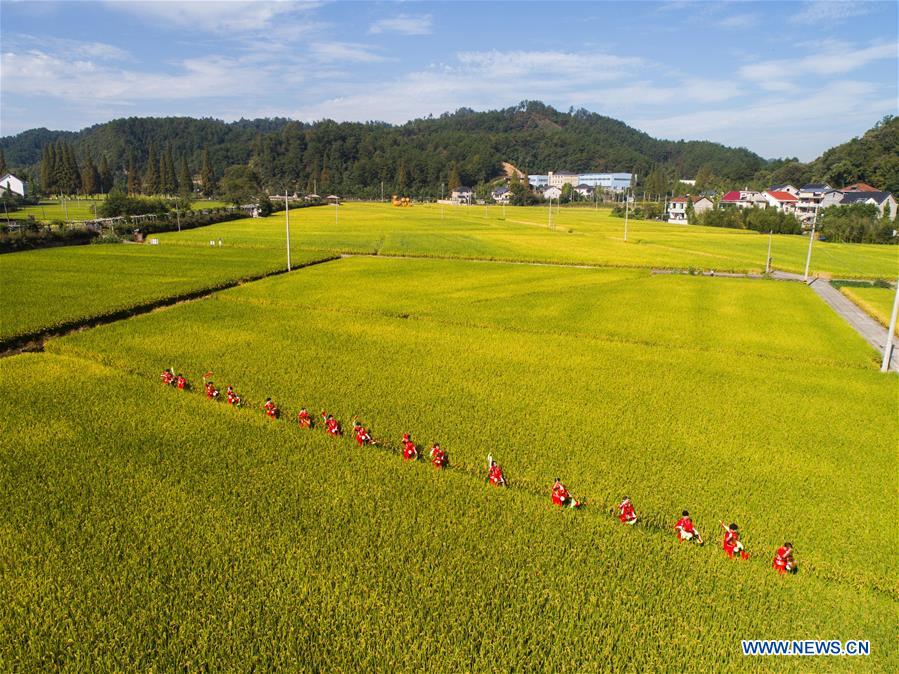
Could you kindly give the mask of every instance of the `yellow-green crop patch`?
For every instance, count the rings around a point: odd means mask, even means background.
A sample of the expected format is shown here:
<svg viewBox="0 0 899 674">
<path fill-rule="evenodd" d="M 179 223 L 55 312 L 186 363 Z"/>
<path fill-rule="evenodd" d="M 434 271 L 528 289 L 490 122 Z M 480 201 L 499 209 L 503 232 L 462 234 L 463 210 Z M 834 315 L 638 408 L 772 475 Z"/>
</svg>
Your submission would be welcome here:
<svg viewBox="0 0 899 674">
<path fill-rule="evenodd" d="M 840 291 L 884 326 L 888 328 L 896 291 L 889 288 L 852 286 L 842 286 Z M 897 325 L 895 334 L 899 335 L 899 325 Z"/>
<path fill-rule="evenodd" d="M 291 237 L 294 247 L 338 252 L 353 252 L 436 257 L 477 258 L 615 266 L 713 269 L 719 271 L 764 271 L 769 237 L 755 232 L 631 220 L 627 243 L 623 239 L 624 219 L 612 217 L 607 209 L 567 208 L 554 216 L 555 230 L 548 229 L 548 208 L 535 207 L 506 207 L 504 219 L 502 207 L 419 205 L 409 208 L 395 208 L 384 204 L 348 203 L 336 209 L 332 206 L 291 210 Z M 899 263 L 899 248 L 892 246 L 820 242 L 815 242 L 811 268 L 812 273 L 840 277 L 894 277 Z M 282 212 L 266 218 L 238 220 L 200 229 L 162 235 L 164 241 L 203 245 L 212 231 L 231 245 L 284 247 L 285 217 Z M 808 243 L 807 237 L 781 235 L 773 237 L 772 255 L 775 269 L 803 273 Z"/>
<path fill-rule="evenodd" d="M 76 322 L 93 319 L 145 304 L 206 289 L 212 289 L 241 279 L 257 277 L 285 267 L 285 257 L 272 250 L 251 250 L 222 247 L 198 247 L 134 245 L 95 245 L 20 252 L 0 256 L 0 339 L 9 340 Z M 325 257 L 318 253 L 298 251 L 292 262 L 298 265 Z"/>
<path fill-rule="evenodd" d="M 738 669 L 792 671 L 894 671 L 896 595 L 872 588 L 849 559 L 833 559 L 848 572 L 835 577 L 816 561 L 787 579 L 770 571 L 763 532 L 749 539 L 759 558 L 746 564 L 727 560 L 720 550 L 679 545 L 665 526 L 622 527 L 597 504 L 583 512 L 558 512 L 528 489 L 492 490 L 462 469 L 438 473 L 426 466 L 407 465 L 382 450 L 358 451 L 350 443 L 268 420 L 256 410 L 239 410 L 86 361 L 39 353 L 6 359 L 0 367 L 0 416 L 5 422 L 0 453 L 0 664 L 12 671 L 257 670 L 346 671 L 714 671 Z M 872 641 L 870 658 L 748 658 L 741 655 L 741 638 L 863 638 Z M 855 540 L 883 522 L 850 516 L 857 501 L 844 502 L 838 518 L 853 530 L 813 532 L 822 547 L 831 532 Z M 692 483 L 681 462 L 665 475 L 635 470 L 633 483 Z M 792 502 L 810 502 L 813 474 L 793 476 Z M 543 473 L 504 452 L 511 475 Z M 804 562 L 811 554 L 811 538 L 795 532 Z M 740 508 L 726 487 L 721 497 L 731 513 Z M 893 561 L 892 546 L 883 541 L 883 558 Z M 649 514 L 659 503 L 637 500 Z M 604 450 L 600 441 L 590 443 L 593 455 Z M 567 467 L 552 451 L 549 463 Z"/>
<path fill-rule="evenodd" d="M 559 474 L 579 493 L 608 508 L 625 492 L 634 498 L 647 524 L 667 532 L 683 507 L 695 512 L 700 529 L 711 535 L 720 519 L 739 522 L 760 564 L 787 538 L 797 544 L 807 574 L 858 588 L 896 593 L 896 576 L 891 539 L 896 512 L 896 379 L 877 373 L 875 353 L 803 285 L 762 281 L 660 276 L 632 272 L 541 268 L 475 262 L 341 260 L 221 293 L 212 298 L 48 343 L 50 351 L 94 359 L 153 381 L 168 364 L 195 377 L 211 369 L 219 385 L 233 384 L 256 404 L 271 395 L 292 417 L 301 406 L 332 411 L 347 423 L 356 414 L 374 425 L 375 435 L 395 441 L 409 429 L 423 442 L 442 441 L 455 464 L 476 470 L 490 451 L 503 463 L 512 482 L 543 491 Z M 853 522 L 851 537 L 834 517 Z"/>
</svg>

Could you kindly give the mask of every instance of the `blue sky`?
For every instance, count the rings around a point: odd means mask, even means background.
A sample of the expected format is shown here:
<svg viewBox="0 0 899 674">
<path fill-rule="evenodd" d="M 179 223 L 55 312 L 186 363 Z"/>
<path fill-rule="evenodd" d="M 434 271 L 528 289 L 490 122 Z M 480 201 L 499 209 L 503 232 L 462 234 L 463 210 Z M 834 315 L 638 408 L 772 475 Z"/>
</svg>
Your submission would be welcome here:
<svg viewBox="0 0 899 674">
<path fill-rule="evenodd" d="M 0 5 L 0 136 L 36 127 L 73 130 L 122 116 L 184 115 L 225 119 L 282 116 L 308 121 L 319 119 L 402 121 L 466 107 L 482 110 L 509 106 L 525 99 L 541 100 L 560 109 L 583 107 L 624 121 L 657 137 L 710 140 L 751 149 L 766 157 L 795 156 L 809 161 L 827 148 L 864 132 L 884 115 L 897 113 L 897 2 L 674 2 L 396 3 L 374 2 L 55 2 L 1 0 Z"/>
</svg>

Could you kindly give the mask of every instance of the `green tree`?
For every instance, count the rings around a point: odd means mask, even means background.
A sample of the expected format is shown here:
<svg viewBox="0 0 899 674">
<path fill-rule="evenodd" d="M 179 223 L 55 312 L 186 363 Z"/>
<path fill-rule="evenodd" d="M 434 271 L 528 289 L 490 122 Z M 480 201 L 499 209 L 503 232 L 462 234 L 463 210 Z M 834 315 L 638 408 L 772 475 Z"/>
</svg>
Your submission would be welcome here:
<svg viewBox="0 0 899 674">
<path fill-rule="evenodd" d="M 159 162 L 156 151 L 155 145 L 150 144 L 148 159 L 145 172 L 143 176 L 142 183 L 143 192 L 148 195 L 155 195 L 159 193 Z"/>
<path fill-rule="evenodd" d="M 255 202 L 254 197 L 261 191 L 258 177 L 252 169 L 244 165 L 234 165 L 226 169 L 220 182 L 220 188 L 226 200 L 238 206 Z"/>
<path fill-rule="evenodd" d="M 447 186 L 450 193 L 455 190 L 462 186 L 462 182 L 457 168 L 456 161 L 451 164 L 448 180 Z"/>
<path fill-rule="evenodd" d="M 209 148 L 204 148 L 201 172 L 200 176 L 201 182 L 201 188 L 203 193 L 207 198 L 214 195 L 216 188 L 216 179 L 210 159 Z"/>
<path fill-rule="evenodd" d="M 0 146 L 0 176 L 7 174 L 7 166 L 3 149 Z"/>
<path fill-rule="evenodd" d="M 56 154 L 54 144 L 47 144 L 43 146 L 40 170 L 40 180 L 42 189 L 45 194 L 55 193 L 57 188 L 56 183 Z"/>
<path fill-rule="evenodd" d="M 112 188 L 114 181 L 114 177 L 107 158 L 105 154 L 102 155 L 98 172 L 99 174 L 99 185 L 101 193 L 108 193 Z"/>
<path fill-rule="evenodd" d="M 181 159 L 178 182 L 179 196 L 183 199 L 189 199 L 193 192 L 193 185 L 186 158 L 182 157 Z"/>
<path fill-rule="evenodd" d="M 715 183 L 715 177 L 709 164 L 704 164 L 697 173 L 695 179 L 695 187 L 697 191 L 703 191 L 714 187 Z"/>
<path fill-rule="evenodd" d="M 160 158 L 161 168 L 160 172 L 161 190 L 165 195 L 172 195 L 178 192 L 177 178 L 170 144 L 168 144 L 163 154 Z"/>
<path fill-rule="evenodd" d="M 572 196 L 574 192 L 572 185 L 569 183 L 564 183 L 561 190 L 560 201 L 562 203 L 570 203 L 572 200 Z"/>
<path fill-rule="evenodd" d="M 99 173 L 90 155 L 87 155 L 81 174 L 82 192 L 87 195 L 92 195 L 97 194 L 100 190 L 100 178 Z"/>
<path fill-rule="evenodd" d="M 141 180 L 137 166 L 137 164 L 133 150 L 129 155 L 127 174 L 127 191 L 129 196 L 134 196 L 141 193 Z"/>
</svg>

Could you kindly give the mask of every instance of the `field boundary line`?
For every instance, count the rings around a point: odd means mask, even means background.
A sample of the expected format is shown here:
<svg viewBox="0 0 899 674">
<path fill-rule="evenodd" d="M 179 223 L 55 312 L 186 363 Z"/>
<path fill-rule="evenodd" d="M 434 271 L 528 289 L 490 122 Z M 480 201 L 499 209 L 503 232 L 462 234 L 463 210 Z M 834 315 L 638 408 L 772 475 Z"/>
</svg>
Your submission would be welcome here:
<svg viewBox="0 0 899 674">
<path fill-rule="evenodd" d="M 207 298 L 219 292 L 274 276 L 290 273 L 285 269 L 279 269 L 243 277 L 211 286 L 154 300 L 139 303 L 129 307 L 99 314 L 90 317 L 66 321 L 58 325 L 0 340 L 0 358 L 11 356 L 24 352 L 42 351 L 46 340 L 116 322 L 183 303 Z M 333 256 L 294 265 L 291 271 L 295 271 L 309 267 L 337 260 L 340 256 Z"/>
</svg>

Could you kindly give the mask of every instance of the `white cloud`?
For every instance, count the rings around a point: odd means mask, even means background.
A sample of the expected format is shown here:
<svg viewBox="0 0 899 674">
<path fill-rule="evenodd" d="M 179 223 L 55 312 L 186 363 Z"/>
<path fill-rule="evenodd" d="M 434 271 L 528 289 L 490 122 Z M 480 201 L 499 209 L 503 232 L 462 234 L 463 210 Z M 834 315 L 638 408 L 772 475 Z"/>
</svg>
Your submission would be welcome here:
<svg viewBox="0 0 899 674">
<path fill-rule="evenodd" d="M 432 31 L 432 25 L 433 21 L 431 15 L 411 15 L 401 14 L 391 18 L 381 19 L 373 23 L 369 29 L 369 33 L 373 34 L 390 33 L 397 33 L 405 35 L 429 35 Z"/>
<path fill-rule="evenodd" d="M 219 0 L 168 0 L 132 1 L 110 0 L 105 4 L 113 9 L 134 14 L 145 20 L 188 28 L 193 31 L 202 31 L 223 34 L 246 33 L 261 33 L 273 27 L 277 21 L 289 15 L 308 10 L 319 4 L 312 2 L 295 2 L 283 0 L 231 0 L 226 2 Z"/>
<path fill-rule="evenodd" d="M 635 125 L 657 136 L 673 138 L 709 139 L 733 145 L 748 144 L 755 151 L 767 156 L 797 155 L 804 160 L 814 159 L 824 146 L 834 144 L 834 136 L 840 137 L 839 132 L 834 133 L 834 120 L 839 120 L 839 128 L 867 129 L 878 119 L 895 108 L 895 99 L 884 99 L 879 87 L 871 83 L 850 80 L 832 82 L 816 91 L 802 95 L 771 95 L 746 106 L 734 109 L 707 108 L 670 116 L 647 116 L 633 120 Z M 741 143 L 734 138 L 744 138 L 746 143 Z"/>
<path fill-rule="evenodd" d="M 845 45 L 833 43 L 828 43 L 824 51 L 793 60 L 770 60 L 742 66 L 738 72 L 741 77 L 758 83 L 764 88 L 774 91 L 789 89 L 791 82 L 812 77 L 843 75 L 863 67 L 878 60 L 895 59 L 899 45 L 894 42 L 874 45 L 864 48 L 852 49 Z"/>
<path fill-rule="evenodd" d="M 865 15 L 871 11 L 871 7 L 869 3 L 858 1 L 849 2 L 830 0 L 816 0 L 805 3 L 803 10 L 792 16 L 791 21 L 798 23 L 822 23 L 842 20 L 847 18 Z"/>
<path fill-rule="evenodd" d="M 757 26 L 760 22 L 760 16 L 753 14 L 734 14 L 718 21 L 718 25 L 725 28 L 734 29 L 745 29 Z"/>
<path fill-rule="evenodd" d="M 371 47 L 362 44 L 339 42 L 314 42 L 309 46 L 312 56 L 322 62 L 329 63 L 370 63 L 385 60 L 384 57 L 374 52 Z"/>
</svg>

